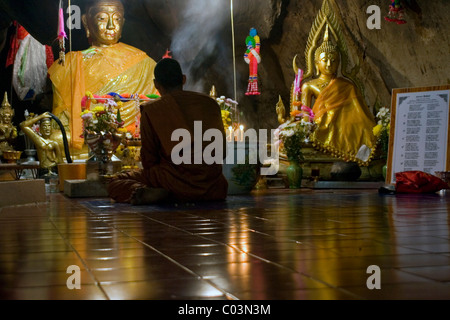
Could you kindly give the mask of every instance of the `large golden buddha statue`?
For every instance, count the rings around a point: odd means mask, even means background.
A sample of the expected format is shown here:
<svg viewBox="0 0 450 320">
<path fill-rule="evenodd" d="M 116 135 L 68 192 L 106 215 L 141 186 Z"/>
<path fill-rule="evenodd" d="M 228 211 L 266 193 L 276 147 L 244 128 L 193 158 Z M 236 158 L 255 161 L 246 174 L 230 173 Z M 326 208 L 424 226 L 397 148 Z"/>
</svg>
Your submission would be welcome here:
<svg viewBox="0 0 450 320">
<path fill-rule="evenodd" d="M 343 43 L 342 34 L 336 19 L 326 0 L 313 27 L 308 43 L 306 54 L 306 61 L 308 69 L 304 76 L 305 80 L 312 77 L 315 71 L 316 77 L 310 80 L 302 82 L 301 93 L 298 97 L 293 89 L 291 99 L 291 110 L 297 110 L 302 106 L 310 107 L 315 115 L 316 128 L 313 133 L 310 140 L 315 148 L 330 154 L 335 158 L 348 162 L 354 162 L 361 166 L 368 166 L 375 152 L 377 143 L 373 131 L 375 120 L 364 100 L 361 91 L 353 80 L 338 75 L 343 53 L 346 47 Z M 324 33 L 323 40 L 320 46 L 315 45 Z M 299 69 L 294 59 L 294 68 L 297 73 Z M 335 45 L 332 40 L 333 35 L 336 41 Z"/>
<path fill-rule="evenodd" d="M 120 0 L 89 0 L 86 5 L 82 20 L 91 48 L 81 52 L 69 52 L 66 56 L 64 64 L 55 63 L 49 70 L 50 77 L 53 84 L 54 99 L 53 112 L 63 123 L 68 123 L 68 132 L 72 154 L 77 158 L 77 154 L 84 153 L 81 149 L 87 149 L 84 144 L 81 114 L 81 106 L 83 97 L 89 92 L 95 95 L 103 96 L 113 92 L 119 94 L 152 94 L 156 93 L 153 82 L 153 73 L 156 63 L 144 52 L 138 49 L 120 42 L 124 21 L 124 6 Z M 141 116 L 137 105 L 134 101 L 125 104 L 121 110 L 121 115 L 127 127 L 132 131 L 136 120 Z"/>
</svg>

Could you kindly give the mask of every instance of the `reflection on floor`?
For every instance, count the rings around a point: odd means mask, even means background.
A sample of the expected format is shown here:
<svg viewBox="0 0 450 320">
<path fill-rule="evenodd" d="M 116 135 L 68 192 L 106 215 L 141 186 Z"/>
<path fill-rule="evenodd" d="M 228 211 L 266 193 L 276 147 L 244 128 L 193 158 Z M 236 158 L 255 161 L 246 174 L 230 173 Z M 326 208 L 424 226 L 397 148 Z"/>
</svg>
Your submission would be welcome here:
<svg viewBox="0 0 450 320">
<path fill-rule="evenodd" d="M 450 226 L 449 217 L 450 193 L 442 192 L 435 195 L 379 195 L 376 190 L 330 190 L 314 191 L 303 189 L 299 191 L 273 190 L 255 193 L 249 196 L 233 196 L 223 203 L 192 204 L 138 207 L 114 204 L 107 199 L 69 199 L 60 194 L 49 195 L 47 204 L 0 208 L 0 299 L 155 299 L 159 300 L 180 299 L 304 300 L 391 299 L 450 299 Z M 66 269 L 74 265 L 81 269 L 81 290 L 68 290 L 67 282 L 76 283 Z M 369 266 L 378 266 L 382 272 L 368 273 Z M 381 284 L 381 290 L 367 288 L 379 280 Z"/>
</svg>

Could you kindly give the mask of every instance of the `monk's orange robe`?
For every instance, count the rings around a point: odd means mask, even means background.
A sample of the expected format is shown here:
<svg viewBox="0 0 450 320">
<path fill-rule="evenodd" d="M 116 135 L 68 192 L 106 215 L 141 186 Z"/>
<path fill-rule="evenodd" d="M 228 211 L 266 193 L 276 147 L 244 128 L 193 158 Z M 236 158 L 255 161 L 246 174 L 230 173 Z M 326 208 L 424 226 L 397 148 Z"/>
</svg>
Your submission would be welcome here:
<svg viewBox="0 0 450 320">
<path fill-rule="evenodd" d="M 188 201 L 207 201 L 224 200 L 228 192 L 228 183 L 222 172 L 222 164 L 194 164 L 195 143 L 200 143 L 202 151 L 213 142 L 194 141 L 194 124 L 197 120 L 202 122 L 202 135 L 209 129 L 219 130 L 223 139 L 224 157 L 226 148 L 226 141 L 220 108 L 216 102 L 208 96 L 192 92 L 180 91 L 163 97 L 155 101 L 144 104 L 141 108 L 141 128 L 142 142 L 141 159 L 144 170 L 121 174 L 110 183 L 108 189 L 111 198 L 118 202 L 129 202 L 135 190 L 143 187 L 162 188 L 170 192 L 174 199 Z M 176 165 L 172 160 L 172 152 L 175 147 L 185 141 L 172 141 L 172 134 L 179 129 L 183 129 L 189 131 L 191 138 L 191 154 L 192 164 L 184 164 Z"/>
</svg>

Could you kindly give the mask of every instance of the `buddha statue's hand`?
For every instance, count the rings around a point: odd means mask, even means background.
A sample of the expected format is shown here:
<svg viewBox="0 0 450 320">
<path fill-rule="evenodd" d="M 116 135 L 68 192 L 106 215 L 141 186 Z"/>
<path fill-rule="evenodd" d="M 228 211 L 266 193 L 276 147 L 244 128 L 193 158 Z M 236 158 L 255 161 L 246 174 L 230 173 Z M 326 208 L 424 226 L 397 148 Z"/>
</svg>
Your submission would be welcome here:
<svg viewBox="0 0 450 320">
<path fill-rule="evenodd" d="M 49 113 L 51 112 L 46 112 L 42 114 L 42 118 L 52 118 L 51 114 Z"/>
</svg>

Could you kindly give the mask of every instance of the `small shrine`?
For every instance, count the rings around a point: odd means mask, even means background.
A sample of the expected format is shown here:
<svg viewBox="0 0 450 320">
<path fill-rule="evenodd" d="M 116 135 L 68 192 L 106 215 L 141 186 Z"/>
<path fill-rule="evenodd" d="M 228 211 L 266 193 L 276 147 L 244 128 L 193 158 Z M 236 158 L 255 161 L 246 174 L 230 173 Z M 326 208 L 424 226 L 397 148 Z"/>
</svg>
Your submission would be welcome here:
<svg viewBox="0 0 450 320">
<path fill-rule="evenodd" d="M 346 42 L 340 21 L 333 7 L 328 1 L 324 1 L 321 9 L 312 26 L 305 51 L 305 71 L 299 67 L 297 55 L 293 60 L 295 79 L 291 87 L 288 111 L 280 97 L 276 107 L 282 139 L 284 130 L 292 128 L 291 123 L 298 123 L 298 130 L 303 131 L 305 136 L 302 144 L 298 146 L 302 154 L 303 177 L 309 181 L 308 186 L 315 187 L 320 180 L 338 182 L 345 182 L 341 185 L 348 188 L 348 182 L 361 181 L 381 181 L 383 162 L 377 161 L 378 139 L 372 131 L 376 125 L 375 118 L 364 99 L 364 87 L 357 74 L 360 66 L 356 65 L 352 68 L 348 63 L 354 59 L 349 59 Z M 289 158 L 282 148 L 280 160 L 282 164 L 281 169 L 284 173 L 289 164 Z M 334 188 L 340 184 L 333 183 Z M 359 137 L 354 136 L 358 132 Z"/>
</svg>

